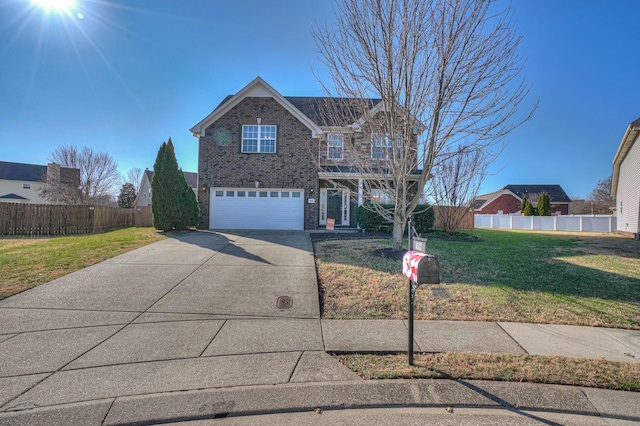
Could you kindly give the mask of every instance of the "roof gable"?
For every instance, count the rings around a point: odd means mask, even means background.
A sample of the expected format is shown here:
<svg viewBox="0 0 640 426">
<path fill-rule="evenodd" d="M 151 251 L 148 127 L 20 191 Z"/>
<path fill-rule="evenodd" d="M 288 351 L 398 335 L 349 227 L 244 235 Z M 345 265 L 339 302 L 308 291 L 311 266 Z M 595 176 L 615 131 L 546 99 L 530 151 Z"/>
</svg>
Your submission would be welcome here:
<svg viewBox="0 0 640 426">
<path fill-rule="evenodd" d="M 471 202 L 471 205 L 474 210 L 481 210 L 490 204 L 499 197 L 506 194 L 512 196 L 521 200 L 521 198 L 505 187 L 491 193 L 476 196 Z"/>
<path fill-rule="evenodd" d="M 374 115 L 386 109 L 384 103 L 381 98 L 368 98 L 354 99 L 334 97 L 317 97 L 283 96 L 260 77 L 259 76 L 234 95 L 228 95 L 223 100 L 210 114 L 190 129 L 195 137 L 202 136 L 207 128 L 247 97 L 267 97 L 272 98 L 278 102 L 301 122 L 312 131 L 312 136 L 316 137 L 329 128 L 345 128 L 352 127 L 357 128 L 363 124 L 366 119 L 360 115 L 363 108 L 368 109 L 370 115 Z M 416 132 L 424 130 L 424 124 L 417 122 Z M 354 122 L 343 122 L 346 120 L 352 119 Z M 337 115 L 330 112 L 336 111 Z"/>
<path fill-rule="evenodd" d="M 26 198 L 21 196 L 14 193 L 10 193 L 5 195 L 0 196 L 0 199 L 19 200 L 29 200 Z"/>
<path fill-rule="evenodd" d="M 311 130 L 313 138 L 322 133 L 322 131 L 317 124 L 304 114 L 289 101 L 267 83 L 259 76 L 233 96 L 229 97 L 224 101 L 206 117 L 190 129 L 194 136 L 198 137 L 204 135 L 205 129 L 215 122 L 243 100 L 248 97 L 268 97 L 272 98 L 278 102 L 303 124 Z"/>
</svg>

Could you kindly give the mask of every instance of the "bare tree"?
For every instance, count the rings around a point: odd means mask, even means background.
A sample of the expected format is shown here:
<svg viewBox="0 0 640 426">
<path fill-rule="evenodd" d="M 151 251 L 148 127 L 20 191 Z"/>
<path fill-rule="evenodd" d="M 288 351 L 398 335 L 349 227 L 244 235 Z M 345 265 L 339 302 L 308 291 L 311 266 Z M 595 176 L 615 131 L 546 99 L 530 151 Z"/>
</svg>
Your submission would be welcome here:
<svg viewBox="0 0 640 426">
<path fill-rule="evenodd" d="M 491 1 L 457 0 L 336 0 L 336 24 L 315 27 L 313 34 L 322 61 L 327 69 L 330 81 L 320 81 L 331 101 L 327 103 L 328 114 L 333 130 L 344 133 L 344 158 L 335 165 L 347 165 L 348 174 L 359 173 L 365 195 L 378 191 L 392 195 L 395 205 L 393 213 L 377 208 L 382 215 L 394 223 L 394 249 L 400 249 L 408 216 L 413 212 L 442 152 L 457 147 L 467 153 L 486 151 L 532 114 L 535 107 L 521 120 L 515 120 L 517 109 L 529 91 L 520 75 L 525 61 L 516 52 L 522 38 L 515 33 L 510 6 L 501 11 Z M 336 184 L 340 184 L 340 176 L 336 175 Z"/>
<path fill-rule="evenodd" d="M 616 206 L 616 199 L 611 194 L 612 176 L 609 176 L 599 181 L 588 197 L 587 202 L 591 208 L 591 214 L 612 214 L 611 208 Z"/>
<path fill-rule="evenodd" d="M 49 161 L 68 168 L 75 168 L 80 170 L 80 184 L 78 188 L 72 188 L 62 182 L 54 183 L 48 186 L 43 195 L 45 198 L 57 200 L 65 204 L 90 205 L 108 204 L 113 198 L 113 193 L 119 180 L 120 176 L 116 162 L 106 153 L 95 152 L 92 148 L 85 147 L 80 150 L 74 145 L 64 145 L 56 148 L 49 156 Z"/>
<path fill-rule="evenodd" d="M 472 200 L 477 196 L 480 187 L 486 175 L 487 167 L 495 160 L 496 154 L 489 151 L 471 150 L 462 145 L 454 148 L 449 148 L 439 155 L 437 160 L 432 169 L 433 176 L 428 182 L 426 193 L 427 197 L 433 200 L 438 206 L 439 221 L 443 231 L 452 234 L 456 231 L 465 216 L 470 213 Z"/>
<path fill-rule="evenodd" d="M 129 183 L 133 184 L 136 189 L 138 188 L 141 182 L 142 175 L 143 171 L 139 168 L 135 167 L 128 171 L 123 184 L 125 183 Z"/>
<path fill-rule="evenodd" d="M 571 196 L 571 202 L 569 210 L 570 214 L 580 215 L 587 214 L 591 214 L 591 208 L 590 203 L 583 199 L 579 196 Z"/>
</svg>

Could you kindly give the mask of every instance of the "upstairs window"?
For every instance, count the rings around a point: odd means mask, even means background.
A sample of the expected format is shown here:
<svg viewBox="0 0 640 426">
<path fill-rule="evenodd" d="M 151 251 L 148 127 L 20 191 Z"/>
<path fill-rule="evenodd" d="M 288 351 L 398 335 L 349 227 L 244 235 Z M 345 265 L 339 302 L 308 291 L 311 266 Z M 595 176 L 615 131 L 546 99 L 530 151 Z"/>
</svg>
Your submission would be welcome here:
<svg viewBox="0 0 640 426">
<path fill-rule="evenodd" d="M 23 189 L 31 189 L 31 185 L 28 183 L 23 183 Z"/>
<path fill-rule="evenodd" d="M 393 145 L 392 141 L 390 137 L 386 135 L 372 134 L 371 154 L 371 158 L 378 160 L 385 160 L 389 159 L 393 152 Z M 402 146 L 402 140 L 401 136 L 397 136 L 396 139 L 397 143 L 398 155 L 400 150 Z"/>
<path fill-rule="evenodd" d="M 242 153 L 276 153 L 276 125 L 243 125 L 242 130 Z"/>
<path fill-rule="evenodd" d="M 338 134 L 328 133 L 327 136 L 327 158 L 335 160 L 343 160 L 343 134 Z"/>
</svg>

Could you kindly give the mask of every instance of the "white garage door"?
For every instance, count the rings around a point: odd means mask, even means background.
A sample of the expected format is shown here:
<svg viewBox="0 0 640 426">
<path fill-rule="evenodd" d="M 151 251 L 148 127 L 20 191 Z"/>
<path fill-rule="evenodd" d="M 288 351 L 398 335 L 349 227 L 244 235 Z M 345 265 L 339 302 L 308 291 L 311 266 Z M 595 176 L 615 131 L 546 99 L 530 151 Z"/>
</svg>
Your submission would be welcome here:
<svg viewBox="0 0 640 426">
<path fill-rule="evenodd" d="M 265 229 L 304 230 L 304 213 L 303 190 L 297 189 L 245 189 L 211 188 L 210 205 L 210 229 Z"/>
</svg>

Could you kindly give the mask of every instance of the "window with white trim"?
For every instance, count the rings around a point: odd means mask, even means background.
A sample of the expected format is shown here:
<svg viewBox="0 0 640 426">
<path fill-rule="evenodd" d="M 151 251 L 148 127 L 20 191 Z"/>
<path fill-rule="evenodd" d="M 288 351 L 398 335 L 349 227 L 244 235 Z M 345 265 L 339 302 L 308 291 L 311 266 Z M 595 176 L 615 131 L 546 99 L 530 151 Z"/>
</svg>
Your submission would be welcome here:
<svg viewBox="0 0 640 426">
<path fill-rule="evenodd" d="M 275 125 L 242 125 L 242 153 L 276 153 L 276 140 L 277 130 Z"/>
<path fill-rule="evenodd" d="M 371 145 L 371 158 L 378 160 L 384 160 L 389 159 L 390 155 L 393 151 L 393 144 L 391 138 L 387 135 L 376 134 L 372 134 L 371 137 L 372 142 Z M 399 151 L 402 146 L 402 138 L 399 134 L 396 138 L 397 144 L 396 142 L 399 156 Z"/>
<path fill-rule="evenodd" d="M 343 134 L 329 133 L 327 135 L 327 159 L 342 160 L 343 158 Z"/>
</svg>

